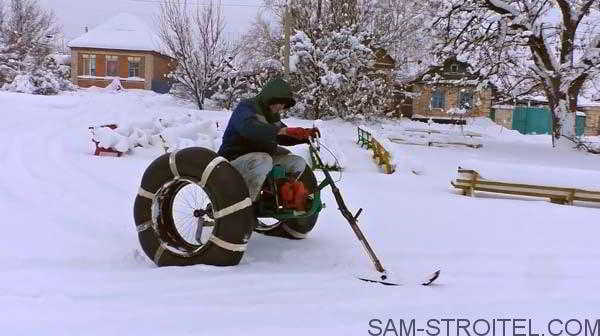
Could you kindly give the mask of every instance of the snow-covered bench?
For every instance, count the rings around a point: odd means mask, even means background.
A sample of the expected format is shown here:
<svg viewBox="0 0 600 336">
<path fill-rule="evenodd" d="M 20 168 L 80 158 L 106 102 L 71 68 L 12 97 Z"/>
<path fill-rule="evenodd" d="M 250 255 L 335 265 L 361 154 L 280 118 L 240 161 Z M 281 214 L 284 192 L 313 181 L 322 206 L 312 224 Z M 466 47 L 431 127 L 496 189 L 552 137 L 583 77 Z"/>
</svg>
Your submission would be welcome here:
<svg viewBox="0 0 600 336">
<path fill-rule="evenodd" d="M 448 145 L 465 146 L 473 148 L 481 148 L 482 144 L 474 138 L 481 138 L 482 134 L 469 131 L 459 133 L 449 132 L 433 129 L 408 128 L 399 133 L 389 136 L 389 140 L 395 143 L 401 144 L 429 146 L 440 147 L 444 147 Z"/>
<path fill-rule="evenodd" d="M 548 198 L 554 203 L 572 205 L 574 201 L 600 202 L 600 192 L 573 188 L 511 183 L 497 181 L 493 181 L 482 178 L 480 174 L 474 170 L 458 168 L 458 178 L 450 183 L 451 185 L 462 190 L 464 196 L 474 196 L 474 192 L 478 191 L 507 194 Z"/>
</svg>

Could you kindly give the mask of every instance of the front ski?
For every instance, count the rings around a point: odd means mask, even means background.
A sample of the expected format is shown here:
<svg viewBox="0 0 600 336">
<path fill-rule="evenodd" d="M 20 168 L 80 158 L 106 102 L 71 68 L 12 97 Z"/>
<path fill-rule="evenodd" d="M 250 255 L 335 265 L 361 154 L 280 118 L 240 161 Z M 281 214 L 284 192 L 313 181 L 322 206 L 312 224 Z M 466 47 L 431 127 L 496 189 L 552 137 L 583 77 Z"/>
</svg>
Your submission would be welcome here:
<svg viewBox="0 0 600 336">
<path fill-rule="evenodd" d="M 384 274 L 380 276 L 380 280 L 366 278 L 362 277 L 358 277 L 358 279 L 366 282 L 377 283 L 388 286 L 398 286 L 401 284 L 388 281 L 387 277 L 388 276 Z M 440 270 L 433 272 L 424 282 L 420 283 L 420 284 L 424 286 L 429 286 L 435 282 L 439 277 L 440 274 Z"/>
<path fill-rule="evenodd" d="M 432 284 L 435 280 L 439 278 L 440 272 L 442 270 L 437 270 L 428 277 L 428 278 L 425 282 L 421 283 L 421 285 L 426 286 L 428 286 Z"/>
</svg>

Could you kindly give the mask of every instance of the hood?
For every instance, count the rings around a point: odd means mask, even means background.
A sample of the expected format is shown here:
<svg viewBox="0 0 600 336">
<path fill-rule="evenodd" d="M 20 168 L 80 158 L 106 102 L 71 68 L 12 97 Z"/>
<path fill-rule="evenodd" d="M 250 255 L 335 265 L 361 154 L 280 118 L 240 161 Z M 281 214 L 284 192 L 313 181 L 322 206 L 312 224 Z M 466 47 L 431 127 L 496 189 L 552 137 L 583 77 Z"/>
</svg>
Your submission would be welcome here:
<svg viewBox="0 0 600 336">
<path fill-rule="evenodd" d="M 268 105 L 275 103 L 281 103 L 285 105 L 285 110 L 295 105 L 295 101 L 292 96 L 292 91 L 290 85 L 280 77 L 278 77 L 269 81 L 263 88 L 259 95 L 256 96 L 256 100 L 262 104 L 268 111 Z"/>
</svg>

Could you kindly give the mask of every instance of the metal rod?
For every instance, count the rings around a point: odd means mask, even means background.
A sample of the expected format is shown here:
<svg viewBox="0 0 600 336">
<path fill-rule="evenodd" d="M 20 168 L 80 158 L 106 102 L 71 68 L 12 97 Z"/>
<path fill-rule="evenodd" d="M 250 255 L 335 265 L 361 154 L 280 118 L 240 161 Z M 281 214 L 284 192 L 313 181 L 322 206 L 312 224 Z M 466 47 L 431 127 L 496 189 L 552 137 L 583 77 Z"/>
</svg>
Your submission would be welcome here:
<svg viewBox="0 0 600 336">
<path fill-rule="evenodd" d="M 347 220 L 356 236 L 363 246 L 377 271 L 385 275 L 386 271 L 367 240 L 365 236 L 360 229 L 358 225 L 357 220 L 347 208 L 339 190 L 335 184 L 332 178 L 317 152 L 315 150 L 315 156 L 325 175 L 325 181 L 330 185 L 338 206 L 338 208 L 342 214 Z M 314 150 L 312 140 L 308 143 L 312 150 Z M 360 214 L 360 211 L 356 214 Z"/>
</svg>

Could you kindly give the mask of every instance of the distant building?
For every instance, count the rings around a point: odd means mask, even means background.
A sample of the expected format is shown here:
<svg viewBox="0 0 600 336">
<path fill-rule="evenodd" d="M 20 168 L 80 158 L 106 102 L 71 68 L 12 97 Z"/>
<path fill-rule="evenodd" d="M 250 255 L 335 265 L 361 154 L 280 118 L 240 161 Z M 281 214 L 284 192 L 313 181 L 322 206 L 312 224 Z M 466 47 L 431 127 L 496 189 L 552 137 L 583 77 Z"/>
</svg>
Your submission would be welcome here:
<svg viewBox="0 0 600 336">
<path fill-rule="evenodd" d="M 88 31 L 84 34 L 68 43 L 71 50 L 72 78 L 73 83 L 81 87 L 89 87 L 93 86 L 106 87 L 115 79 L 119 79 L 124 88 L 145 89 L 164 93 L 169 91 L 170 85 L 166 75 L 173 69 L 176 64 L 175 60 L 161 52 L 160 39 L 138 18 L 130 14 L 122 13 L 112 18 L 106 22 Z"/>
<path fill-rule="evenodd" d="M 477 89 L 481 81 L 468 71 L 469 64 L 449 58 L 442 65 L 431 68 L 411 83 L 411 90 L 413 97 L 404 103 L 408 108 L 403 108 L 403 114 L 412 116 L 414 118 L 422 117 L 427 118 L 438 118 L 451 117 L 456 110 L 464 110 L 466 116 L 489 116 L 493 93 L 493 87 L 489 86 L 482 89 Z"/>
</svg>

